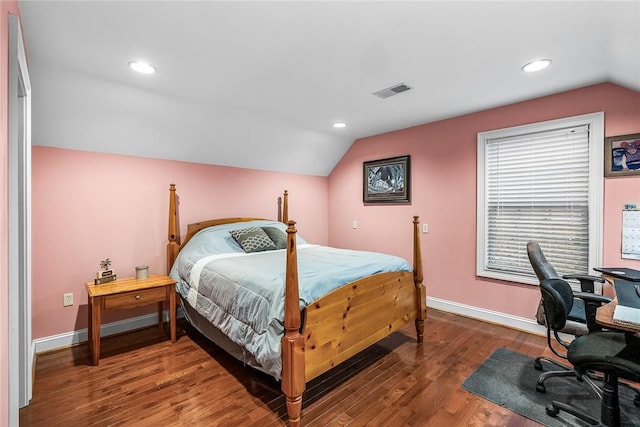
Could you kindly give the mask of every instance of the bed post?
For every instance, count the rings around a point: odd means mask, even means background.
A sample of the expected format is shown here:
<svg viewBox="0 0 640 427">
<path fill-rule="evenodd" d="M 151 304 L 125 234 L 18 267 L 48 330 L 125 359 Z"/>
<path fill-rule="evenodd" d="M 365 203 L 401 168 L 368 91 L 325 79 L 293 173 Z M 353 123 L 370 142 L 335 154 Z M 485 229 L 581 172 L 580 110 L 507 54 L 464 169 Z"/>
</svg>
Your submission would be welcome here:
<svg viewBox="0 0 640 427">
<path fill-rule="evenodd" d="M 417 336 L 417 343 L 423 343 L 424 328 L 424 324 L 426 317 L 426 290 L 423 281 L 423 272 L 421 250 L 419 228 L 419 216 L 413 216 L 413 267 L 414 269 L 413 273 L 416 292 L 417 316 L 415 320 L 415 324 Z"/>
<path fill-rule="evenodd" d="M 170 184 L 169 212 L 168 225 L 168 240 L 169 242 L 167 246 L 167 274 L 169 274 L 172 266 L 176 258 L 179 249 L 177 223 L 177 208 L 175 188 L 175 184 Z"/>
<path fill-rule="evenodd" d="M 282 390 L 285 395 L 290 426 L 299 426 L 302 406 L 302 395 L 305 389 L 304 337 L 300 333 L 301 319 L 300 315 L 299 300 L 295 221 L 289 221 L 287 231 L 287 248 L 285 294 L 285 314 L 284 318 L 285 334 L 281 340 L 282 362 L 282 375 L 281 384 Z M 285 214 L 287 193 L 285 190 Z"/>
<path fill-rule="evenodd" d="M 282 221 L 283 223 L 288 224 L 289 220 L 288 219 L 288 191 L 286 190 L 285 189 L 284 194 L 283 212 Z"/>
</svg>

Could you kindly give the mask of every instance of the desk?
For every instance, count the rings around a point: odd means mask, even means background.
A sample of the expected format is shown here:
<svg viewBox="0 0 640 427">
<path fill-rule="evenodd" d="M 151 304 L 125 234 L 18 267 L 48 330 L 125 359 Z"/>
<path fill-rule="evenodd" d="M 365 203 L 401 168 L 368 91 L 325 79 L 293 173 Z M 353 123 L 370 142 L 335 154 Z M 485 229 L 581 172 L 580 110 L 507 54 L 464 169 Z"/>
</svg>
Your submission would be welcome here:
<svg viewBox="0 0 640 427">
<path fill-rule="evenodd" d="M 176 308 L 175 281 L 168 276 L 154 275 L 144 279 L 126 278 L 103 284 L 95 285 L 93 281 L 85 284 L 89 300 L 88 309 L 88 341 L 92 365 L 96 366 L 99 364 L 101 319 L 103 310 L 119 308 L 119 309 L 136 307 L 154 303 L 158 303 L 158 325 L 162 330 L 163 324 L 163 304 L 166 300 L 169 304 L 169 312 L 170 334 L 172 343 L 176 343 Z"/>
<path fill-rule="evenodd" d="M 615 308 L 617 305 L 617 301 L 615 298 L 613 301 L 600 307 L 596 311 L 596 322 L 601 325 L 611 329 L 615 329 L 629 332 L 640 333 L 640 326 L 623 325 L 619 324 L 613 322 L 613 316 Z"/>
<path fill-rule="evenodd" d="M 594 270 L 603 274 L 603 276 L 611 277 L 615 279 L 636 282 L 640 282 L 640 271 L 638 270 L 623 267 L 605 268 L 599 268 L 593 267 Z"/>
</svg>

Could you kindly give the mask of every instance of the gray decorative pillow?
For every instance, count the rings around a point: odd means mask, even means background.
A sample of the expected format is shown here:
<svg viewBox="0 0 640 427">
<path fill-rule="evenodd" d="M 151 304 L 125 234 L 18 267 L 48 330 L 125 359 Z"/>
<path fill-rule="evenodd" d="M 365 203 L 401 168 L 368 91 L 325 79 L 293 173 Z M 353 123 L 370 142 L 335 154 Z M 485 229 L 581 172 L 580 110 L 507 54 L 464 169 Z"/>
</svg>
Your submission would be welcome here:
<svg viewBox="0 0 640 427">
<path fill-rule="evenodd" d="M 276 227 L 261 227 L 276 246 L 276 249 L 286 249 L 287 245 L 287 237 L 286 233 Z"/>
<path fill-rule="evenodd" d="M 258 252 L 262 251 L 275 250 L 276 246 L 272 240 L 268 236 L 263 229 L 256 227 L 242 229 L 229 231 L 232 237 L 235 239 L 245 252 Z"/>
</svg>

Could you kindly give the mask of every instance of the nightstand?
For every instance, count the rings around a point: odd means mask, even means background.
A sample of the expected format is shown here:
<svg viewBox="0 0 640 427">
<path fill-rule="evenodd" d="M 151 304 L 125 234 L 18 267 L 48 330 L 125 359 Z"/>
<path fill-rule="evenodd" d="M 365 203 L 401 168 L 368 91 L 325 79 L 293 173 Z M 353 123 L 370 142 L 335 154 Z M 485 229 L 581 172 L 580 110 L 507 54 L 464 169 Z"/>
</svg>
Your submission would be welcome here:
<svg viewBox="0 0 640 427">
<path fill-rule="evenodd" d="M 176 303 L 175 280 L 163 275 L 151 275 L 147 279 L 125 278 L 98 285 L 88 281 L 85 286 L 87 290 L 89 302 L 88 307 L 88 343 L 92 365 L 96 366 L 99 364 L 101 319 L 103 310 L 132 308 L 157 302 L 158 308 L 158 328 L 163 329 L 163 303 L 168 301 L 169 309 L 170 334 L 172 343 L 176 343 Z"/>
</svg>

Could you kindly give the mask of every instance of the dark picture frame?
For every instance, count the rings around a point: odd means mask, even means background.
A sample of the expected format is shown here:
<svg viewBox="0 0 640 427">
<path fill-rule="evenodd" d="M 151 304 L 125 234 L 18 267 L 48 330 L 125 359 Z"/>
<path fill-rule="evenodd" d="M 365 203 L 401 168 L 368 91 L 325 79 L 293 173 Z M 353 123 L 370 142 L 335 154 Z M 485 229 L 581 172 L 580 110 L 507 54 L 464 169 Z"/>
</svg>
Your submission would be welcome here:
<svg viewBox="0 0 640 427">
<path fill-rule="evenodd" d="M 605 169 L 604 173 L 606 177 L 626 176 L 635 175 L 640 175 L 640 133 L 631 134 L 609 137 L 605 137 Z"/>
<path fill-rule="evenodd" d="M 367 204 L 394 203 L 410 203 L 410 156 L 406 155 L 397 157 L 363 162 L 363 203 Z"/>
</svg>

